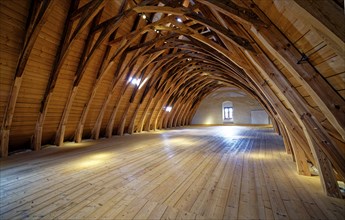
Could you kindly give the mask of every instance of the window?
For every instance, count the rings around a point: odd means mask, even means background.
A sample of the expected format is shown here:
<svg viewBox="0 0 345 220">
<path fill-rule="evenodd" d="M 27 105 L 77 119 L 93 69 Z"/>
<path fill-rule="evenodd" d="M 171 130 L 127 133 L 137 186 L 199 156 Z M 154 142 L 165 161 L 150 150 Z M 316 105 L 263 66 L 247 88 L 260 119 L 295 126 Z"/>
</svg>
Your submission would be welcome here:
<svg viewBox="0 0 345 220">
<path fill-rule="evenodd" d="M 224 120 L 231 120 L 233 117 L 233 108 L 231 107 L 224 107 Z"/>
<path fill-rule="evenodd" d="M 170 112 L 171 112 L 172 108 L 173 107 L 169 106 L 165 108 L 165 111 Z"/>
</svg>

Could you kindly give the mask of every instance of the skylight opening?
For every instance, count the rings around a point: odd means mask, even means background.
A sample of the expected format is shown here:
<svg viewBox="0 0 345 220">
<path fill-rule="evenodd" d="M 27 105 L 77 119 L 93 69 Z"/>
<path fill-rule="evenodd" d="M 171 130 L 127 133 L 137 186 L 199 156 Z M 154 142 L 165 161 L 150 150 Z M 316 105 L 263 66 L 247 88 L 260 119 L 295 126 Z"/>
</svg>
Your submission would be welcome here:
<svg viewBox="0 0 345 220">
<path fill-rule="evenodd" d="M 183 21 L 182 19 L 178 17 L 177 19 L 176 17 L 176 21 L 180 23 L 184 22 Z"/>
<path fill-rule="evenodd" d="M 165 109 L 165 111 L 170 112 L 171 112 L 172 108 L 171 106 L 167 106 Z"/>
<path fill-rule="evenodd" d="M 128 81 L 128 83 L 130 83 L 134 85 L 139 86 L 139 85 L 141 81 L 141 79 L 135 78 L 130 77 Z"/>
</svg>

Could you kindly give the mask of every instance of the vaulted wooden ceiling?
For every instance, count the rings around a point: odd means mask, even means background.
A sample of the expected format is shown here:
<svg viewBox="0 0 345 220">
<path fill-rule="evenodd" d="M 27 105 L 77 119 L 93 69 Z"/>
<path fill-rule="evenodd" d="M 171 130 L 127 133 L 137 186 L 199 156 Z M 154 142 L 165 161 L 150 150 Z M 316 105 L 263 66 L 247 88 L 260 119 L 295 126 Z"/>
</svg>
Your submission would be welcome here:
<svg viewBox="0 0 345 220">
<path fill-rule="evenodd" d="M 78 142 L 85 138 L 97 138 L 185 125 L 189 124 L 201 100 L 216 89 L 229 86 L 239 87 L 257 99 L 270 115 L 275 128 L 283 137 L 287 152 L 293 153 L 300 174 L 310 175 L 307 161 L 318 167 L 325 190 L 329 195 L 341 197 L 336 180 L 345 180 L 345 48 L 344 3 L 340 0 L 321 1 L 289 0 L 266 1 L 262 0 L 145 0 L 46 0 L 42 1 L 2 0 L 0 4 L 1 28 L 0 96 L 2 126 L 1 131 L 1 156 L 6 157 L 9 153 L 25 149 L 40 150 L 44 144 L 61 144 L 69 139 Z M 172 112 L 164 111 L 168 106 L 172 107 Z"/>
</svg>

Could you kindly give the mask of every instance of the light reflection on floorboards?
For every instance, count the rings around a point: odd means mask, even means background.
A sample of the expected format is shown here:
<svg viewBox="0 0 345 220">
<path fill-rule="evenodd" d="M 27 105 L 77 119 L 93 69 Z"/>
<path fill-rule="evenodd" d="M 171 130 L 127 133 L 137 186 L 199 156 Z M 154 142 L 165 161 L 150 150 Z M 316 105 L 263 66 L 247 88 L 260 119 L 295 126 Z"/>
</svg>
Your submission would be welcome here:
<svg viewBox="0 0 345 220">
<path fill-rule="evenodd" d="M 132 219 L 289 219 L 343 219 L 345 215 L 345 201 L 324 196 L 318 177 L 306 177 L 297 175 L 295 166 L 290 155 L 286 154 L 280 137 L 269 128 L 229 126 L 219 126 L 217 127 L 190 127 L 140 134 L 128 135 L 95 141 L 85 141 L 81 143 L 67 143 L 62 147 L 50 147 L 42 151 L 15 155 L 1 161 L 0 186 L 1 190 L 0 215 L 1 219 Z"/>
</svg>

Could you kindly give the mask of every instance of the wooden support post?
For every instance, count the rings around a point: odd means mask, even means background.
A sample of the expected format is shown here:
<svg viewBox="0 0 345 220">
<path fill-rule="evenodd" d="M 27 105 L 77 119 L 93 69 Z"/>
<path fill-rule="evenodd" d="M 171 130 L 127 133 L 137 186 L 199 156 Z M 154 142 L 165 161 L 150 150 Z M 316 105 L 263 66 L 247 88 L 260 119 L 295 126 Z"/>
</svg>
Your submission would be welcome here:
<svg viewBox="0 0 345 220">
<path fill-rule="evenodd" d="M 14 113 L 15 107 L 19 92 L 22 81 L 22 77 L 16 77 L 14 81 L 12 88 L 11 86 L 11 91 L 9 96 L 10 98 L 5 112 L 4 119 L 1 129 L 1 157 L 7 157 L 8 155 L 9 138 L 10 130 Z"/>
<path fill-rule="evenodd" d="M 280 135 L 282 134 L 280 127 L 278 123 L 275 118 L 271 118 L 271 121 L 275 132 Z"/>
<path fill-rule="evenodd" d="M 136 108 L 132 118 L 129 125 L 128 130 L 128 134 L 133 134 L 135 129 L 135 121 L 140 108 L 141 108 L 141 103 L 139 103 Z"/>
<path fill-rule="evenodd" d="M 293 137 L 287 129 L 286 131 L 286 141 L 288 142 L 288 146 L 292 148 L 293 150 L 294 155 L 296 164 L 297 172 L 298 174 L 307 176 L 311 176 L 311 175 L 308 164 L 307 158 L 302 148 L 297 141 L 293 139 Z M 292 140 L 291 138 L 292 136 Z"/>
<path fill-rule="evenodd" d="M 125 109 L 127 110 L 122 114 L 121 118 L 117 132 L 117 135 L 123 136 L 124 132 L 125 124 L 126 124 L 126 120 L 128 115 L 128 111 L 133 105 L 133 103 L 129 103 L 126 107 Z"/>
<path fill-rule="evenodd" d="M 139 133 L 143 131 L 147 116 L 149 109 L 152 103 L 153 101 L 154 103 L 154 98 L 152 96 L 153 92 L 151 92 L 151 94 L 147 104 L 146 105 L 141 118 L 139 121 L 139 126 L 138 124 L 137 132 L 139 132 Z"/>
<path fill-rule="evenodd" d="M 280 128 L 282 135 L 284 143 L 285 149 L 287 154 L 292 154 L 292 148 L 291 139 L 289 135 L 288 134 L 287 130 L 283 124 L 280 127 Z"/>
<path fill-rule="evenodd" d="M 118 98 L 117 99 L 115 103 L 115 107 L 114 107 L 110 118 L 107 124 L 106 128 L 106 132 L 105 136 L 108 138 L 111 138 L 113 134 L 113 131 L 115 119 L 119 108 L 119 104 L 121 101 L 123 96 L 122 95 Z M 97 133 L 99 134 L 99 130 Z"/>
<path fill-rule="evenodd" d="M 77 93 L 78 87 L 73 87 L 70 91 L 67 102 L 66 103 L 65 109 L 64 109 L 62 117 L 57 130 L 55 138 L 55 145 L 60 146 L 62 146 L 64 141 L 64 137 L 67 121 L 68 121 L 68 117 L 72 107 L 73 101 Z"/>
</svg>

